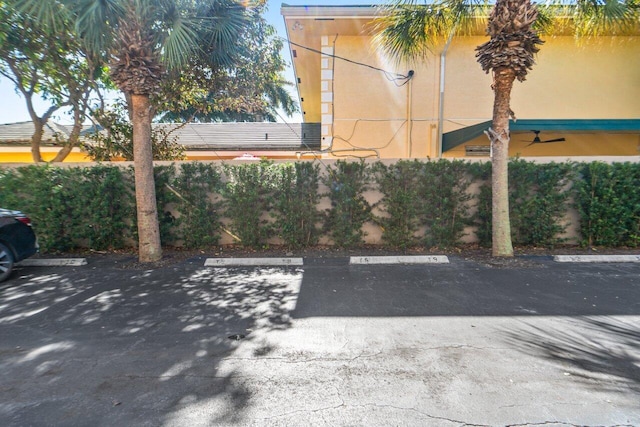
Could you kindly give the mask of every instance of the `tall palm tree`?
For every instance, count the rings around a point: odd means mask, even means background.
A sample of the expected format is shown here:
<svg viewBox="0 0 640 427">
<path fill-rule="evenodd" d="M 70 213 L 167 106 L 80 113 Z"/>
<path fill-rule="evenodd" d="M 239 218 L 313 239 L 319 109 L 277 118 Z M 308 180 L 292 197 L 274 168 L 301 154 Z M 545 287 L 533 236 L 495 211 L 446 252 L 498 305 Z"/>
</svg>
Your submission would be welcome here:
<svg viewBox="0 0 640 427">
<path fill-rule="evenodd" d="M 216 63 L 228 63 L 238 38 L 245 24 L 245 8 L 240 1 L 230 0 L 6 0 L 36 19 L 49 31 L 55 33 L 63 22 L 73 22 L 80 40 L 92 51 L 100 53 L 109 67 L 112 80 L 126 96 L 133 128 L 134 164 L 140 262 L 154 262 L 162 258 L 157 209 L 150 134 L 151 130 L 152 112 L 150 97 L 158 92 L 165 73 L 186 66 L 190 57 L 200 56 Z"/>
<path fill-rule="evenodd" d="M 416 0 L 396 0 L 383 8 L 381 16 L 377 20 L 377 41 L 388 53 L 399 60 L 425 59 L 443 38 L 470 31 L 480 21 L 486 21 L 490 40 L 478 47 L 476 57 L 485 73 L 492 72 L 494 97 L 492 126 L 487 132 L 492 148 L 492 252 L 494 256 L 507 257 L 513 256 L 509 217 L 508 174 L 509 119 L 514 114 L 510 107 L 511 90 L 515 80 L 524 81 L 528 72 L 534 64 L 534 57 L 543 42 L 538 35 L 537 29 L 566 31 L 568 29 L 578 36 L 620 33 L 638 26 L 638 0 L 578 0 L 571 2 L 547 3 L 541 11 L 528 0 L 496 0 L 488 16 L 489 1 L 468 0 L 441 0 L 428 5 Z"/>
<path fill-rule="evenodd" d="M 513 257 L 509 209 L 508 184 L 509 118 L 515 115 L 510 107 L 511 91 L 515 80 L 524 81 L 528 72 L 534 64 L 534 56 L 539 50 L 538 46 L 543 43 L 532 27 L 538 16 L 537 8 L 528 0 L 497 0 L 490 14 L 487 32 L 491 39 L 477 48 L 477 58 L 483 70 L 488 73 L 492 71 L 494 98 L 492 125 L 487 131 L 492 147 L 492 252 L 494 256 Z"/>
</svg>

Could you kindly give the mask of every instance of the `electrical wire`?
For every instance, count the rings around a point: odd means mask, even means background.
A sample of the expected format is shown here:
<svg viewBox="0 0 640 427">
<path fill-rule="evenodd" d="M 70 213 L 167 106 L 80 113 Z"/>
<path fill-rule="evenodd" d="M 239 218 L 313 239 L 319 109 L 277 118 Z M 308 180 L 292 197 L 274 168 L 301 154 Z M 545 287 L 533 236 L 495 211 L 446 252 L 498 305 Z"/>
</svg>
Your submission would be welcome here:
<svg viewBox="0 0 640 427">
<path fill-rule="evenodd" d="M 413 76 L 413 72 L 405 75 L 399 73 L 393 72 L 377 67 L 333 54 L 328 54 L 314 48 L 308 47 L 292 41 L 282 36 L 276 36 L 291 45 L 328 57 L 341 60 L 352 64 L 368 68 L 377 71 L 382 72 L 388 80 L 394 82 L 399 87 L 405 85 Z M 335 51 L 335 39 L 334 41 L 334 53 Z M 402 80 L 402 83 L 396 83 Z"/>
<path fill-rule="evenodd" d="M 334 139 L 337 139 L 346 143 L 352 147 L 361 150 L 380 150 L 388 147 L 394 140 L 399 133 L 404 127 L 407 123 L 409 121 L 405 119 L 392 136 L 383 146 L 377 147 L 361 147 L 354 144 L 349 140 L 342 138 L 338 136 L 334 136 Z M 354 130 L 355 132 L 355 125 Z"/>
<path fill-rule="evenodd" d="M 386 122 L 403 121 L 400 127 L 401 129 L 408 119 L 356 119 L 350 135 L 346 138 L 337 135 L 333 137 L 340 140 L 348 143 L 348 144 L 354 146 L 350 142 L 355 135 L 356 129 L 360 122 Z M 381 147 L 376 147 L 379 149 L 384 148 L 390 144 L 388 142 L 385 146 Z M 394 135 L 397 134 L 397 130 Z M 361 148 L 363 147 L 358 147 Z"/>
<path fill-rule="evenodd" d="M 332 154 L 337 157 L 343 157 L 333 153 L 340 151 L 374 151 L 376 157 L 380 157 L 378 150 L 388 147 L 409 120 L 404 120 L 400 127 L 396 130 L 390 140 L 380 147 L 359 147 L 351 142 L 359 122 L 364 121 L 393 121 L 384 119 L 377 120 L 357 119 L 351 134 L 347 139 L 335 135 L 335 102 L 331 102 L 331 109 L 332 118 L 331 129 L 332 140 L 328 148 L 314 151 L 286 121 L 278 111 L 277 114 L 280 118 L 289 128 L 309 151 L 301 153 L 299 155 L 314 153 L 325 154 Z M 289 44 L 332 59 L 332 69 L 334 77 L 335 75 L 335 59 L 345 61 L 345 62 L 377 71 L 381 72 L 387 80 L 393 82 L 396 87 L 401 87 L 407 84 L 414 76 L 413 69 L 406 75 L 390 71 L 364 63 L 333 54 L 328 54 L 317 49 L 306 46 L 292 41 L 285 37 L 275 36 Z M 351 150 L 333 150 L 333 141 L 337 139 L 344 142 L 354 148 Z M 335 52 L 336 42 L 339 36 L 337 33 L 333 41 L 333 52 Z M 317 159 L 327 170 L 328 166 L 317 156 Z M 335 93 L 335 82 L 332 78 L 332 92 Z M 374 155 L 368 155 L 361 158 L 373 157 Z"/>
</svg>

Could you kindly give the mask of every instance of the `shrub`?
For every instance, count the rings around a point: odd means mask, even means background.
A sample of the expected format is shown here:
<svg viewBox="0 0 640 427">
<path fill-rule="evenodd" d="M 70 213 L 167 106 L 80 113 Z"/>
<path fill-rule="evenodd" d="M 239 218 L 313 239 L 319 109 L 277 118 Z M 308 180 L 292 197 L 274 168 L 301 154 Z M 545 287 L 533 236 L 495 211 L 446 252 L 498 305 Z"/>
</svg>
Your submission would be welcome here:
<svg viewBox="0 0 640 427">
<path fill-rule="evenodd" d="M 202 248 L 219 243 L 221 224 L 218 212 L 220 208 L 220 201 L 216 200 L 217 192 L 221 186 L 221 175 L 217 168 L 211 164 L 195 163 L 182 163 L 178 174 L 172 182 L 166 184 L 169 190 L 173 192 L 177 197 L 174 203 L 179 216 L 175 222 L 179 238 L 183 240 L 185 247 L 190 248 Z"/>
<path fill-rule="evenodd" d="M 231 220 L 230 228 L 244 246 L 256 248 L 264 246 L 273 233 L 273 228 L 269 220 L 265 217 L 272 207 L 271 199 L 273 191 L 274 173 L 271 162 L 261 161 L 260 162 L 240 165 L 225 165 L 224 169 L 227 179 L 222 191 L 224 198 L 225 216 Z"/>
<path fill-rule="evenodd" d="M 98 250 L 124 247 L 127 238 L 132 236 L 133 197 L 132 188 L 132 178 L 128 171 L 115 167 L 99 165 L 87 168 L 62 168 L 34 165 L 3 171 L 0 175 L 0 205 L 7 208 L 21 210 L 32 218 L 42 252 L 63 251 L 87 246 Z"/>
<path fill-rule="evenodd" d="M 598 162 L 587 164 L 579 164 L 578 168 L 581 178 L 577 180 L 577 187 L 576 206 L 580 216 L 581 223 L 582 244 L 590 246 L 621 246 L 638 247 L 640 243 L 640 165 L 629 163 L 618 163 L 610 165 Z"/>
<path fill-rule="evenodd" d="M 329 190 L 328 195 L 331 201 L 331 206 L 326 215 L 325 230 L 332 239 L 335 245 L 339 247 L 352 247 L 362 244 L 365 233 L 362 229 L 365 222 L 371 219 L 371 207 L 364 197 L 364 193 L 368 188 L 370 172 L 368 166 L 364 161 L 356 162 L 337 161 L 335 167 L 327 166 L 327 173 L 323 181 Z"/>
<path fill-rule="evenodd" d="M 539 245 L 551 247 L 563 241 L 559 236 L 565 231 L 568 224 L 562 222 L 568 209 L 571 196 L 570 185 L 574 177 L 574 167 L 568 163 L 561 163 L 537 164 L 517 159 L 509 163 L 509 206 L 513 244 L 526 245 Z M 491 244 L 491 200 L 490 171 L 487 172 L 485 186 L 481 189 L 476 217 L 478 224 L 478 236 L 481 243 L 488 246 Z"/>
<path fill-rule="evenodd" d="M 382 239 L 389 245 L 393 247 L 406 248 L 417 244 L 419 238 L 416 234 L 420 226 L 421 220 L 420 215 L 423 211 L 421 206 L 423 201 L 419 197 L 423 167 L 423 163 L 416 161 L 401 161 L 388 166 L 381 162 L 375 163 L 372 169 L 377 186 L 384 197 L 374 206 L 384 215 L 374 217 L 375 222 L 382 228 Z"/>
<path fill-rule="evenodd" d="M 278 234 L 287 246 L 294 248 L 308 247 L 317 244 L 321 230 L 317 227 L 323 218 L 317 207 L 320 197 L 318 192 L 319 186 L 319 165 L 308 162 L 296 162 L 298 163 L 280 165 L 277 169 L 274 199 L 274 210 L 273 215 L 275 219 L 274 225 Z"/>
<path fill-rule="evenodd" d="M 465 227 L 472 223 L 469 211 L 469 203 L 472 198 L 468 191 L 472 178 L 470 174 L 472 168 L 469 164 L 462 161 L 455 161 L 440 160 L 425 163 L 419 178 L 420 184 L 418 194 L 421 201 L 421 219 L 426 228 L 424 242 L 426 246 L 451 247 L 458 245 L 460 240 L 463 236 Z"/>
</svg>

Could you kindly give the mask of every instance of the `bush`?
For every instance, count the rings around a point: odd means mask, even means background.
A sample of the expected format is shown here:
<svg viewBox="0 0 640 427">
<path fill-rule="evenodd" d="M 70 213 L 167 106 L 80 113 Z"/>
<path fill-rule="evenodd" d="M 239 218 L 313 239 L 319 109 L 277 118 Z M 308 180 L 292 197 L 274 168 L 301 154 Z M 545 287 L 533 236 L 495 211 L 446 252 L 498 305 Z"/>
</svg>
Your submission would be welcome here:
<svg viewBox="0 0 640 427">
<path fill-rule="evenodd" d="M 427 162 L 402 161 L 392 164 L 337 161 L 321 179 L 319 165 L 309 162 L 282 164 L 266 162 L 224 166 L 223 173 L 214 165 L 192 162 L 155 168 L 156 190 L 162 243 L 166 245 L 181 242 L 188 248 L 201 248 L 218 244 L 221 230 L 227 231 L 249 247 L 264 247 L 270 237 L 279 236 L 287 247 L 299 248 L 316 245 L 323 233 L 339 247 L 353 247 L 363 243 L 365 222 L 373 221 L 381 227 L 383 240 L 389 246 L 403 248 L 422 243 L 428 246 L 450 247 L 458 244 L 471 220 L 475 222 L 480 243 L 491 245 L 491 164 L 441 160 Z M 568 224 L 564 223 L 572 198 L 580 218 L 581 244 L 590 245 L 640 247 L 640 163 L 543 164 L 514 160 L 509 164 L 511 225 L 514 244 L 553 246 L 563 242 L 561 236 Z M 31 217 L 43 252 L 65 251 L 81 248 L 101 250 L 122 248 L 137 238 L 132 168 L 99 165 L 73 168 L 35 165 L 9 169 L 0 169 L 0 206 L 24 211 Z M 382 192 L 375 216 L 364 195 L 369 189 Z M 317 209 L 322 196 L 329 198 L 332 207 L 323 213 Z M 471 196 L 470 184 L 480 184 L 480 194 Z M 328 194 L 319 194 L 320 180 L 328 187 Z M 222 227 L 222 217 L 230 224 L 228 231 Z M 475 204 L 478 210 L 471 219 L 470 210 Z"/>
<path fill-rule="evenodd" d="M 319 186 L 319 165 L 307 162 L 296 162 L 298 163 L 280 165 L 276 174 L 273 215 L 275 219 L 274 225 L 278 235 L 288 247 L 293 248 L 309 247 L 317 244 L 321 230 L 317 227 L 323 218 L 317 207 L 320 197 L 318 192 Z"/>
<path fill-rule="evenodd" d="M 610 165 L 598 162 L 587 164 L 581 164 L 577 166 L 581 179 L 577 179 L 577 191 L 576 204 L 580 217 L 582 239 L 581 244 L 591 246 L 621 246 L 638 247 L 640 243 L 640 165 L 629 163 L 618 163 Z"/>
<path fill-rule="evenodd" d="M 473 166 L 463 161 L 454 161 L 440 160 L 438 161 L 425 163 L 419 179 L 420 185 L 418 194 L 421 200 L 421 219 L 426 229 L 424 241 L 425 246 L 448 247 L 453 247 L 459 244 L 466 226 L 472 223 L 469 211 L 469 204 L 473 197 L 467 192 L 472 181 Z"/>
<path fill-rule="evenodd" d="M 221 186 L 221 175 L 217 168 L 211 164 L 195 163 L 182 163 L 178 174 L 171 184 L 166 186 L 178 197 L 174 204 L 179 215 L 175 223 L 179 236 L 183 241 L 186 248 L 202 248 L 219 243 L 221 226 L 220 218 L 218 213 L 220 206 L 218 192 Z"/>
<path fill-rule="evenodd" d="M 127 238 L 132 237 L 132 220 L 134 209 L 131 174 L 117 167 L 99 166 L 85 168 L 59 168 L 48 166 L 29 166 L 0 172 L 0 206 L 23 211 L 32 218 L 42 252 L 63 251 L 83 247 L 99 250 L 120 248 L 124 246 Z"/>
<path fill-rule="evenodd" d="M 266 246 L 267 240 L 273 235 L 273 227 L 265 214 L 270 211 L 272 204 L 271 200 L 274 182 L 274 169 L 271 162 L 261 161 L 260 162 L 240 165 L 225 165 L 224 170 L 227 180 L 222 192 L 224 198 L 225 216 L 230 219 L 231 223 L 230 227 L 235 235 L 244 246 L 256 248 Z"/>
<path fill-rule="evenodd" d="M 384 215 L 375 216 L 374 220 L 382 228 L 382 240 L 392 247 L 405 248 L 413 246 L 418 243 L 419 238 L 416 234 L 421 224 L 420 214 L 424 211 L 422 207 L 423 202 L 419 197 L 419 193 L 423 185 L 420 181 L 423 173 L 424 164 L 417 161 L 401 161 L 389 166 L 379 162 L 373 166 L 373 172 L 377 186 L 384 197 L 374 206 Z"/>
<path fill-rule="evenodd" d="M 334 167 L 328 166 L 323 182 L 329 189 L 328 195 L 331 201 L 331 208 L 327 213 L 324 230 L 332 239 L 335 245 L 339 247 L 352 247 L 362 244 L 365 233 L 362 229 L 365 222 L 371 219 L 371 207 L 362 194 L 368 189 L 370 173 L 369 168 L 363 161 L 355 162 L 337 161 Z"/>
<path fill-rule="evenodd" d="M 574 177 L 574 166 L 568 163 L 561 163 L 537 164 L 517 159 L 509 163 L 509 206 L 513 244 L 526 245 L 538 245 L 552 247 L 564 241 L 559 237 L 565 231 L 568 224 L 562 222 L 569 207 L 569 203 L 572 193 L 569 187 Z M 476 220 L 478 224 L 478 237 L 481 243 L 487 246 L 491 246 L 491 195 L 490 170 L 484 175 L 485 183 L 479 195 L 478 211 L 476 215 Z"/>
</svg>

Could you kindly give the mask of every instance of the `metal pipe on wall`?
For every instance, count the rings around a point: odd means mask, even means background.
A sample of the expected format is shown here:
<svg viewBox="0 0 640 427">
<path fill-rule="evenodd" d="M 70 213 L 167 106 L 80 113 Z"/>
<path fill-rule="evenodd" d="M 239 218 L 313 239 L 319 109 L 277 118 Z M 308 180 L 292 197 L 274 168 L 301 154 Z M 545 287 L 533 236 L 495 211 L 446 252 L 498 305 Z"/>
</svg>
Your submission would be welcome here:
<svg viewBox="0 0 640 427">
<path fill-rule="evenodd" d="M 456 27 L 454 27 L 450 34 L 446 43 L 440 56 L 440 84 L 439 101 L 438 124 L 438 158 L 441 158 L 443 153 L 442 150 L 443 143 L 444 105 L 445 82 L 446 68 L 446 56 L 454 35 L 456 31 Z"/>
</svg>

